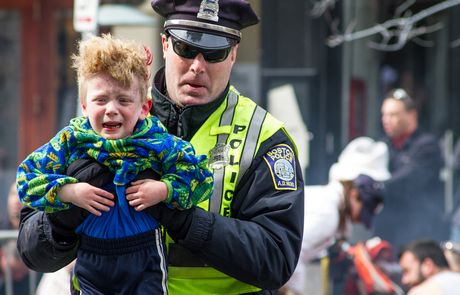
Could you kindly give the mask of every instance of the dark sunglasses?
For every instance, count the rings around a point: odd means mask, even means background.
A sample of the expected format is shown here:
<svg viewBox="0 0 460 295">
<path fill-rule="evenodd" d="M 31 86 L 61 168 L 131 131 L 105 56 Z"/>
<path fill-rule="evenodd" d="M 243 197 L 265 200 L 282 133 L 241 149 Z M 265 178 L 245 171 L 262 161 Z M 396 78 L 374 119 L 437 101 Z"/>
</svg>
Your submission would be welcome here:
<svg viewBox="0 0 460 295">
<path fill-rule="evenodd" d="M 170 37 L 172 42 L 174 52 L 178 55 L 184 58 L 190 59 L 194 59 L 197 55 L 201 53 L 203 57 L 207 62 L 212 63 L 218 63 L 224 61 L 228 56 L 232 47 L 222 49 L 212 50 L 208 50 L 197 47 L 192 46 L 186 43 L 176 39 L 172 36 L 168 36 Z"/>
</svg>

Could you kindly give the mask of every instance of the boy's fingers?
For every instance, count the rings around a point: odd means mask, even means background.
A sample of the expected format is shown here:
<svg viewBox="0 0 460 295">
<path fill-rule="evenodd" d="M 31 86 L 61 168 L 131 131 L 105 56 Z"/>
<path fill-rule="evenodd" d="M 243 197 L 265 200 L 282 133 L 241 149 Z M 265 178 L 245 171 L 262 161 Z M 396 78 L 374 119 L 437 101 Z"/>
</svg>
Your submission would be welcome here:
<svg viewBox="0 0 460 295">
<path fill-rule="evenodd" d="M 139 189 L 141 185 L 144 181 L 142 180 L 138 180 L 140 181 L 132 182 L 131 185 L 126 188 L 125 193 L 134 193 L 138 191 L 139 191 Z"/>
<path fill-rule="evenodd" d="M 97 216 L 101 216 L 102 214 L 102 213 L 90 206 L 87 210 L 91 213 Z"/>
<path fill-rule="evenodd" d="M 133 193 L 137 191 L 137 186 L 133 185 L 128 187 L 127 187 L 125 191 L 125 194 L 129 194 Z"/>
<path fill-rule="evenodd" d="M 94 202 L 96 203 L 92 206 L 95 210 L 102 211 L 106 211 L 106 212 L 110 210 L 110 207 L 98 202 Z"/>
<path fill-rule="evenodd" d="M 114 206 L 114 202 L 108 199 L 104 198 L 100 198 L 96 200 L 99 204 L 105 205 L 108 206 L 112 206 L 110 207 Z"/>
<path fill-rule="evenodd" d="M 101 190 L 101 192 L 102 193 L 98 194 L 106 198 L 110 199 L 114 199 L 114 195 L 113 194 L 108 192 L 104 190 Z"/>
<path fill-rule="evenodd" d="M 133 207 L 137 206 L 139 204 L 139 200 L 138 199 L 134 199 L 129 201 L 129 205 Z"/>
<path fill-rule="evenodd" d="M 114 201 L 105 197 L 105 196 L 96 195 L 90 198 L 92 199 L 89 200 L 91 208 L 92 207 L 100 208 L 98 207 L 100 206 L 104 206 L 104 207 L 108 206 L 112 207 L 115 205 Z"/>
</svg>

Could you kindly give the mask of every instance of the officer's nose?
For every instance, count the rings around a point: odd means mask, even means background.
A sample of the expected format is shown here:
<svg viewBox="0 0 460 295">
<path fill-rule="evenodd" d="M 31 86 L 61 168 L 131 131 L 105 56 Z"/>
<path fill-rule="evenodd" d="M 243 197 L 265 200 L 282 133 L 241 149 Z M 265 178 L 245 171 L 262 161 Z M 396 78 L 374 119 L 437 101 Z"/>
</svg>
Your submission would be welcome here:
<svg viewBox="0 0 460 295">
<path fill-rule="evenodd" d="M 202 54 L 200 52 L 193 60 L 190 68 L 193 73 L 198 74 L 202 73 L 203 72 L 205 68 L 207 63 Z"/>
</svg>

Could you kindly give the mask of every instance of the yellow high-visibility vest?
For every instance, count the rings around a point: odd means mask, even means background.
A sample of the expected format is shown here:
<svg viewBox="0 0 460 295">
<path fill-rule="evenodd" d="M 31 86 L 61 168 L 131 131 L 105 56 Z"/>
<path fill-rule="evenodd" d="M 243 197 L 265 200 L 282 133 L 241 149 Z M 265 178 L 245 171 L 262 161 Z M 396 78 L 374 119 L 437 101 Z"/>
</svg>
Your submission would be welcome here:
<svg viewBox="0 0 460 295">
<path fill-rule="evenodd" d="M 279 130 L 284 129 L 283 124 L 249 99 L 240 95 L 234 87 L 230 86 L 229 93 L 224 101 L 199 129 L 190 141 L 198 154 L 206 154 L 210 159 L 210 164 L 212 165 L 215 147 L 226 147 L 229 154 L 221 155 L 229 163 L 220 169 L 214 169 L 214 192 L 211 199 L 198 205 L 207 211 L 218 212 L 221 216 L 231 217 L 231 206 L 235 189 L 240 179 L 249 167 L 261 144 Z M 211 267 L 175 266 L 168 266 L 168 286 L 170 295 L 189 294 L 240 294 L 260 291 L 260 288 L 241 282 Z M 172 238 L 166 237 L 167 249 L 171 249 Z"/>
</svg>

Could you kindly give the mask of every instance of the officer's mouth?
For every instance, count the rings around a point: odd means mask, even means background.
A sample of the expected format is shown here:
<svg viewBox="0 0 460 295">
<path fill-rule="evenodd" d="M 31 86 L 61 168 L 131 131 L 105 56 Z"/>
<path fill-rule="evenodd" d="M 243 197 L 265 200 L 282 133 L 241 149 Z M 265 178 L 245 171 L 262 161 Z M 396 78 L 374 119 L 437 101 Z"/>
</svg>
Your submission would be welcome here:
<svg viewBox="0 0 460 295">
<path fill-rule="evenodd" d="M 201 84 L 190 83 L 186 84 L 190 86 L 188 87 L 194 88 L 198 88 L 196 89 L 201 88 L 205 86 Z"/>
</svg>

